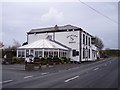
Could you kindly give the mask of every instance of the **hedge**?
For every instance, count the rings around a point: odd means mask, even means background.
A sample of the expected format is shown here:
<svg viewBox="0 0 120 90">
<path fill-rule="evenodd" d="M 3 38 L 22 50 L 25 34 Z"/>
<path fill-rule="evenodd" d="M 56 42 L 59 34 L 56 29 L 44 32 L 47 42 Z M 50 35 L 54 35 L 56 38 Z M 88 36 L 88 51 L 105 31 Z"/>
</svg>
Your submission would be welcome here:
<svg viewBox="0 0 120 90">
<path fill-rule="evenodd" d="M 24 60 L 22 58 L 16 57 L 12 57 L 12 63 L 17 63 L 18 64 L 22 62 Z"/>
</svg>

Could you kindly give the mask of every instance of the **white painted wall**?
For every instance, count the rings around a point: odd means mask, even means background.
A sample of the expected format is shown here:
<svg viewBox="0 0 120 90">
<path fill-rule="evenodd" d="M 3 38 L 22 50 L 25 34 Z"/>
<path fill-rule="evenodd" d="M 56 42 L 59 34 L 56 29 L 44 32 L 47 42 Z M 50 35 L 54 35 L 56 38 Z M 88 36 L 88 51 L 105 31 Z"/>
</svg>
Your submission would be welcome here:
<svg viewBox="0 0 120 90">
<path fill-rule="evenodd" d="M 63 44 L 64 45 L 65 45 L 73 49 L 77 49 L 75 50 L 79 51 L 79 31 L 68 31 L 64 32 L 56 32 L 55 35 L 55 40 Z M 79 56 L 73 57 L 72 56 L 72 51 L 70 54 L 70 57 L 72 60 L 79 61 Z M 71 38 L 69 37 L 67 37 L 71 35 L 75 35 L 78 37 L 73 37 L 73 36 L 71 37 L 75 40 L 71 40 Z M 74 43 L 69 43 L 71 42 L 76 42 Z"/>
<path fill-rule="evenodd" d="M 95 60 L 96 58 L 93 58 L 93 53 L 92 53 L 92 49 L 96 50 L 96 47 L 94 45 L 91 44 L 91 36 L 83 32 L 81 33 L 82 34 L 82 49 L 81 50 L 82 50 L 81 56 L 82 56 L 82 61 L 92 61 Z M 87 47 L 87 49 L 90 49 L 90 58 L 85 58 L 85 59 L 83 59 L 83 48 L 86 48 Z M 88 44 L 86 45 L 86 44 L 83 44 L 83 33 L 85 35 L 85 43 L 86 43 L 86 36 L 89 37 L 87 38 L 87 41 L 89 41 L 89 38 L 90 38 L 90 46 Z M 89 42 L 88 42 L 89 43 Z"/>
<path fill-rule="evenodd" d="M 52 35 L 53 36 L 53 33 L 41 33 L 39 34 L 29 34 L 28 37 L 28 44 L 29 44 L 41 39 L 45 39 L 48 35 Z M 53 37 L 51 38 L 53 39 Z"/>
</svg>

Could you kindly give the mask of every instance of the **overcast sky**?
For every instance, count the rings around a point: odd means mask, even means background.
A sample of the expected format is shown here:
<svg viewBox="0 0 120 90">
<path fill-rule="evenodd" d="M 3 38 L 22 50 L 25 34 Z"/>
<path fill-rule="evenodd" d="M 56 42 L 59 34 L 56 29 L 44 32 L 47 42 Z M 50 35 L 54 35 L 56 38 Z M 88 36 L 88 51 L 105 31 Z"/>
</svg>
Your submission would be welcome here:
<svg viewBox="0 0 120 90">
<path fill-rule="evenodd" d="M 87 32 L 93 35 L 93 36 L 97 36 L 102 39 L 105 45 L 105 48 L 118 48 L 118 24 L 115 22 L 118 22 L 118 3 L 116 2 L 84 2 L 88 5 L 92 7 L 100 12 L 106 16 L 107 16 L 113 20 L 110 20 L 107 18 L 97 13 L 82 3 L 78 1 L 79 2 L 6 2 L 2 3 L 2 15 L 0 15 L 0 21 L 2 18 L 2 30 L 0 34 L 2 33 L 2 39 L 5 45 L 12 45 L 13 43 L 13 39 L 14 39 L 20 42 L 21 44 L 26 41 L 26 32 L 30 31 L 31 29 L 36 28 L 46 27 L 58 25 L 65 25 L 69 24 L 77 26 L 81 28 Z"/>
</svg>

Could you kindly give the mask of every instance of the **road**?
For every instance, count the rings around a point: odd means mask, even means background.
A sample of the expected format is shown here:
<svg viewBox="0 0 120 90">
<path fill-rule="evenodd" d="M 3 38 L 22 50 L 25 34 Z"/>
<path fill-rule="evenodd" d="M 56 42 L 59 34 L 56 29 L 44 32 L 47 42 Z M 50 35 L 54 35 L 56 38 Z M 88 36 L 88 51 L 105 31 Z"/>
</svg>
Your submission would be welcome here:
<svg viewBox="0 0 120 90">
<path fill-rule="evenodd" d="M 71 64 L 70 68 L 68 64 L 67 68 L 54 69 L 55 67 L 51 69 L 41 72 L 37 71 L 24 73 L 26 71 L 8 70 L 3 68 L 3 81 L 1 82 L 3 86 L 3 88 L 118 88 L 118 59 L 117 57 L 115 58 L 109 58 L 92 63 L 82 64 L 75 64 L 72 66 Z M 7 75 L 4 73 L 10 74 L 6 76 Z M 14 75 L 10 75 L 14 73 Z M 65 65 L 63 66 L 65 67 Z"/>
</svg>

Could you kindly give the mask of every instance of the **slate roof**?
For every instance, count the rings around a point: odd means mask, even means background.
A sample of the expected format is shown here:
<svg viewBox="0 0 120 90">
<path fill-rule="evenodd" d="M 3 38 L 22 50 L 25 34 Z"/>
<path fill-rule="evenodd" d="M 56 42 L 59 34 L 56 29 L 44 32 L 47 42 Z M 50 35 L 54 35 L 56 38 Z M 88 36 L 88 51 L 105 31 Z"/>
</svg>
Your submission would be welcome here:
<svg viewBox="0 0 120 90">
<path fill-rule="evenodd" d="M 38 34 L 36 33 L 42 33 L 53 32 L 57 32 L 68 31 L 66 30 L 70 31 L 74 31 L 72 30 L 77 31 L 81 31 L 93 37 L 93 36 L 82 29 L 78 27 L 68 24 L 69 25 L 59 26 L 55 25 L 54 27 L 50 27 L 44 28 L 33 29 L 26 33 L 29 34 L 36 34 L 34 33 Z"/>
<path fill-rule="evenodd" d="M 59 31 L 71 29 L 81 29 L 81 28 L 71 25 L 58 26 L 57 25 L 54 27 L 49 27 L 45 28 L 33 29 L 27 33 L 32 33 L 43 32 L 56 31 L 58 30 Z"/>
</svg>

